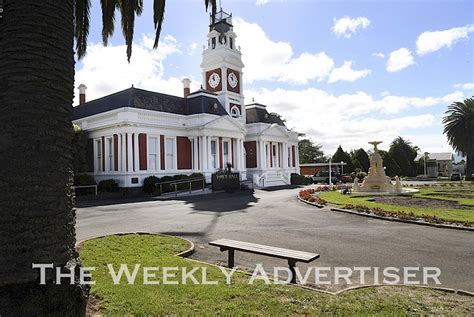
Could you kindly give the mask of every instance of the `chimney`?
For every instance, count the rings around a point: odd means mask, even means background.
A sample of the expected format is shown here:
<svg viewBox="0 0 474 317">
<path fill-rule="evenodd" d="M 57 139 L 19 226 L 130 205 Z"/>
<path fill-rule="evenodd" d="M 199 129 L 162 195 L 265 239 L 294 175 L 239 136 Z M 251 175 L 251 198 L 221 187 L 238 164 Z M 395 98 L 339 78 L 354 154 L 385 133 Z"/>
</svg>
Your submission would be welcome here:
<svg viewBox="0 0 474 317">
<path fill-rule="evenodd" d="M 191 80 L 189 78 L 185 78 L 182 80 L 183 86 L 183 87 L 184 98 L 188 98 L 187 97 L 190 93 L 190 86 Z"/>
<path fill-rule="evenodd" d="M 86 92 L 87 86 L 83 85 L 85 84 L 81 84 L 78 86 L 79 92 L 79 104 L 84 104 L 86 101 Z"/>
</svg>

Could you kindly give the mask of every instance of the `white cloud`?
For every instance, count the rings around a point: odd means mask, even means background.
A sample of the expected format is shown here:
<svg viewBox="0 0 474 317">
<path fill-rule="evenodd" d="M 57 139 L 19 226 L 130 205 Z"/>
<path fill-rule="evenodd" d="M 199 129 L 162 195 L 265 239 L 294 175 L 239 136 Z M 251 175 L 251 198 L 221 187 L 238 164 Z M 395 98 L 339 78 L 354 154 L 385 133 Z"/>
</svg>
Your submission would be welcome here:
<svg viewBox="0 0 474 317">
<path fill-rule="evenodd" d="M 371 73 L 371 70 L 367 69 L 359 70 L 353 70 L 352 67 L 352 61 L 344 61 L 344 63 L 341 67 L 337 68 L 334 68 L 331 72 L 328 81 L 328 83 L 333 83 L 339 81 L 348 81 L 352 82 L 358 79 L 365 77 Z"/>
<path fill-rule="evenodd" d="M 315 88 L 311 88 L 300 91 L 296 90 L 278 89 L 271 90 L 265 89 L 246 91 L 248 98 L 254 97 L 256 101 L 268 105 L 268 110 L 282 115 L 287 121 L 287 126 L 305 134 L 323 145 L 324 149 L 327 153 L 333 153 L 340 143 L 347 150 L 360 147 L 369 148 L 367 142 L 376 139 L 381 139 L 386 147 L 398 135 L 409 135 L 418 133 L 420 129 L 438 127 L 440 123 L 432 108 L 449 103 L 445 101 L 454 95 L 420 97 L 412 96 L 399 96 L 387 94 L 382 97 L 373 96 L 363 91 L 347 94 L 335 95 Z M 407 111 L 421 108 L 430 108 L 430 113 L 420 114 L 412 114 Z M 416 144 L 423 147 L 425 144 Z"/>
<path fill-rule="evenodd" d="M 256 0 L 256 3 L 254 3 L 258 6 L 261 6 L 266 4 L 271 0 Z"/>
<path fill-rule="evenodd" d="M 339 19 L 333 19 L 334 24 L 331 29 L 333 33 L 335 33 L 338 37 L 342 36 L 346 38 L 350 38 L 357 30 L 359 28 L 365 29 L 370 25 L 371 21 L 365 17 L 352 18 L 345 16 Z"/>
<path fill-rule="evenodd" d="M 474 83 L 466 83 L 462 84 L 456 84 L 455 83 L 454 88 L 458 89 L 467 90 L 474 90 Z"/>
<path fill-rule="evenodd" d="M 393 51 L 389 54 L 389 57 L 386 64 L 386 70 L 389 72 L 396 72 L 401 70 L 413 64 L 414 64 L 414 59 L 411 53 L 408 49 L 404 48 L 400 48 L 400 49 Z"/>
<path fill-rule="evenodd" d="M 419 56 L 434 52 L 444 47 L 450 48 L 461 39 L 466 39 L 469 37 L 470 33 L 474 32 L 474 24 L 470 24 L 463 27 L 459 27 L 453 28 L 447 30 L 439 31 L 427 31 L 420 34 L 416 42 L 417 49 L 417 53 Z"/>
<path fill-rule="evenodd" d="M 182 84 L 180 79 L 175 77 L 165 78 L 165 74 L 163 62 L 169 56 L 173 54 L 182 54 L 175 38 L 169 35 L 165 36 L 161 39 L 157 50 L 152 49 L 153 43 L 153 37 L 144 35 L 140 41 L 133 44 L 133 53 L 130 63 L 127 62 L 125 45 L 120 45 L 116 46 L 112 45 L 105 47 L 101 44 L 89 44 L 87 54 L 82 61 L 82 67 L 76 71 L 75 81 L 76 87 L 82 83 L 88 87 L 86 95 L 88 101 L 131 87 L 133 85 L 138 88 L 178 95 L 182 95 Z M 192 82 L 192 89 L 197 89 L 199 85 L 197 82 Z M 74 104 L 78 103 L 78 97 L 76 93 L 76 98 Z"/>
<path fill-rule="evenodd" d="M 190 56 L 194 55 L 197 49 L 198 45 L 198 43 L 194 42 L 190 44 L 189 44 L 188 48 L 188 52 L 187 52 Z"/>
<path fill-rule="evenodd" d="M 377 57 L 384 59 L 385 58 L 385 54 L 380 52 L 379 52 L 372 53 L 372 56 Z"/>
<path fill-rule="evenodd" d="M 270 39 L 258 24 L 247 22 L 241 18 L 234 18 L 234 25 L 235 31 L 239 36 L 237 45 L 241 46 L 245 67 L 245 79 L 248 84 L 258 80 L 274 80 L 298 84 L 304 84 L 312 80 L 316 80 L 321 81 L 326 79 L 334 65 L 334 61 L 324 52 L 313 53 L 305 52 L 295 57 L 292 47 L 289 43 L 280 41 L 276 42 Z"/>
</svg>

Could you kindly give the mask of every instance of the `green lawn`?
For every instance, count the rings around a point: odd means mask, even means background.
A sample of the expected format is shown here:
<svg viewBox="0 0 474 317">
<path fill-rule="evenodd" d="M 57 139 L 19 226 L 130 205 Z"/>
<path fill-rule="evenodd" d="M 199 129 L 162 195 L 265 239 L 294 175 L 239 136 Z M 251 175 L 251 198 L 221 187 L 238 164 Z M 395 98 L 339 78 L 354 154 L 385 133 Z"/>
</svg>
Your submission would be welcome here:
<svg viewBox="0 0 474 317">
<path fill-rule="evenodd" d="M 252 285 L 248 284 L 249 276 L 242 273 L 235 273 L 232 285 L 226 285 L 224 276 L 218 268 L 175 256 L 175 254 L 187 248 L 187 244 L 184 240 L 177 238 L 147 235 L 128 235 L 124 236 L 112 236 L 86 241 L 79 250 L 85 266 L 96 266 L 93 276 L 96 283 L 92 288 L 91 292 L 100 299 L 100 313 L 104 315 L 125 315 L 144 316 L 171 315 L 175 316 L 188 315 L 270 315 L 274 316 L 287 315 L 371 315 L 391 316 L 424 315 L 471 315 L 474 311 L 474 298 L 421 288 L 385 287 L 368 288 L 352 291 L 339 295 L 332 295 L 285 285 L 266 285 L 262 282 Z M 219 285 L 142 285 L 143 275 L 138 275 L 135 285 L 120 284 L 114 285 L 106 267 L 106 263 L 112 263 L 117 269 L 120 263 L 128 264 L 130 268 L 138 262 L 143 266 L 176 267 L 180 268 L 206 267 L 208 271 L 208 280 L 219 280 Z"/>
<path fill-rule="evenodd" d="M 418 216 L 426 215 L 433 216 L 449 221 L 463 221 L 474 222 L 474 209 L 466 207 L 466 209 L 442 209 L 418 207 L 401 206 L 384 204 L 371 201 L 373 198 L 366 195 L 359 195 L 355 194 L 351 195 L 345 195 L 338 192 L 322 192 L 320 197 L 331 203 L 341 206 L 348 205 L 348 204 L 365 206 L 371 208 L 381 208 L 388 211 L 399 211 L 412 212 Z M 421 194 L 429 191 L 431 189 L 421 189 Z M 429 198 L 441 198 L 432 196 Z"/>
</svg>

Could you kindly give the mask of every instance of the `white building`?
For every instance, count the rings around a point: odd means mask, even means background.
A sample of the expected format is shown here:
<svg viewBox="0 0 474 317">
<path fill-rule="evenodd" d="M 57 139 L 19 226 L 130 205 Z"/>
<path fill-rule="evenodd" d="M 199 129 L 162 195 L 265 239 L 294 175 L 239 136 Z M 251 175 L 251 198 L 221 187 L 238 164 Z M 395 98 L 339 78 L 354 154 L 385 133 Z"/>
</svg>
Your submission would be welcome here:
<svg viewBox="0 0 474 317">
<path fill-rule="evenodd" d="M 159 177 L 167 175 L 203 173 L 209 182 L 212 174 L 231 163 L 234 171 L 239 171 L 242 180 L 251 179 L 257 187 L 290 184 L 290 173 L 299 173 L 299 161 L 297 132 L 289 130 L 278 115 L 267 113 L 266 106 L 255 103 L 245 106 L 242 86 L 243 74 L 242 52 L 236 45 L 236 35 L 233 31 L 232 16 L 220 10 L 214 24 L 210 25 L 207 47 L 203 52 L 202 67 L 203 89 L 190 93 L 190 79 L 183 79 L 183 98 L 140 89 L 133 87 L 89 102 L 85 100 L 85 85 L 79 85 L 80 104 L 73 109 L 73 122 L 89 133 L 89 168 L 97 180 L 116 179 L 121 187 L 142 187 L 144 177 L 152 175 Z"/>
<path fill-rule="evenodd" d="M 442 153 L 427 153 L 426 167 L 427 171 L 426 172 L 427 176 L 431 177 L 446 176 L 451 176 L 453 169 L 453 154 L 449 152 Z M 426 154 L 419 154 L 416 158 L 417 161 L 424 158 Z"/>
</svg>

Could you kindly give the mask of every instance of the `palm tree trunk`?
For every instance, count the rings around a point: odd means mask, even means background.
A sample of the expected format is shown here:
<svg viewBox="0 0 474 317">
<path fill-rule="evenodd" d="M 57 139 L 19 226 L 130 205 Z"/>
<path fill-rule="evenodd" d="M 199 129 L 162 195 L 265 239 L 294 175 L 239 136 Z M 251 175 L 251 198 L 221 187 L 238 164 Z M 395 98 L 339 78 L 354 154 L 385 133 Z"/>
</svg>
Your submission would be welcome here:
<svg viewBox="0 0 474 317">
<path fill-rule="evenodd" d="M 466 164 L 466 168 L 465 172 L 466 176 L 465 179 L 468 180 L 473 180 L 473 178 L 472 176 L 474 172 L 474 150 L 471 150 L 468 154 L 467 152 Z"/>
<path fill-rule="evenodd" d="M 50 269 L 47 278 L 47 285 L 39 286 L 39 270 L 32 270 L 32 263 L 53 263 L 56 268 L 78 263 L 78 255 L 75 249 L 75 212 L 73 208 L 72 176 L 71 172 L 72 160 L 71 152 L 72 129 L 71 118 L 74 78 L 73 31 L 73 0 L 4 0 L 4 10 L 3 19 L 0 23 L 0 111 L 1 115 L 0 152 L 0 252 L 0 315 L 78 315 L 84 312 L 85 289 L 78 284 L 57 286 L 52 284 L 53 275 Z"/>
</svg>

